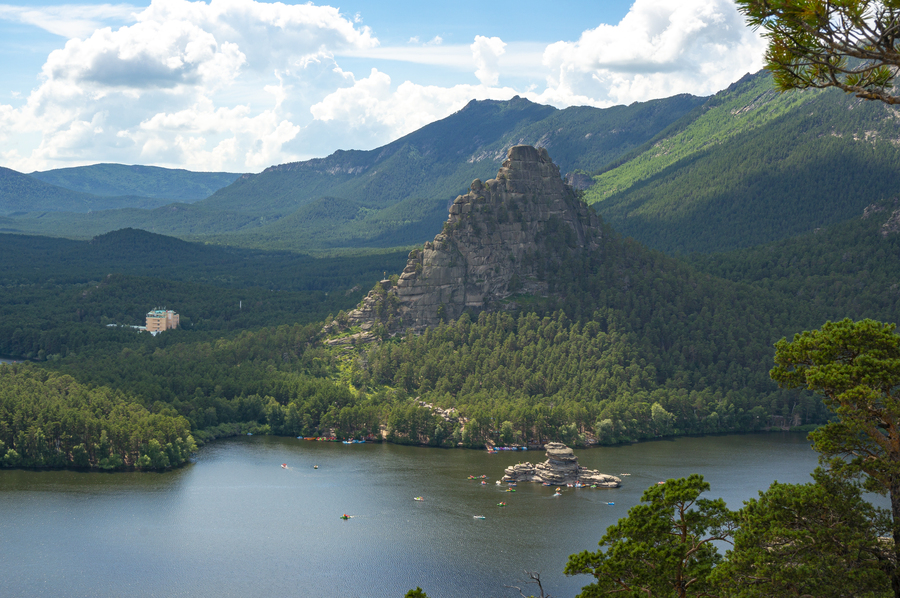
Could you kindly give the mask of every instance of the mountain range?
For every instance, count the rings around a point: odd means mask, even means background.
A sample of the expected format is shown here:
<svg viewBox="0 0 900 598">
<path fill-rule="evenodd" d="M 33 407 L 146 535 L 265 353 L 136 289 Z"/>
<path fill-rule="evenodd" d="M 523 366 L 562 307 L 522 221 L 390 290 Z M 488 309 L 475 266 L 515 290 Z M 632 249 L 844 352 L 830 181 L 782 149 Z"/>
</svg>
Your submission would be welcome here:
<svg viewBox="0 0 900 598">
<path fill-rule="evenodd" d="M 855 217 L 870 203 L 892 197 L 900 182 L 900 152 L 896 109 L 876 102 L 866 102 L 836 91 L 811 90 L 787 94 L 775 92 L 767 72 L 746 76 L 709 99 L 686 95 L 605 109 L 578 107 L 559 110 L 517 97 L 507 101 L 473 101 L 458 112 L 373 151 L 339 151 L 325 158 L 273 166 L 258 174 L 201 173 L 116 165 L 99 165 L 23 175 L 7 169 L 0 170 L 0 231 L 85 238 L 128 227 L 186 239 L 250 248 L 329 254 L 420 245 L 441 229 L 450 203 L 475 179 L 492 177 L 509 147 L 524 143 L 546 148 L 569 181 L 587 189 L 585 199 L 618 231 L 663 252 L 687 254 L 727 251 L 787 239 Z"/>
</svg>

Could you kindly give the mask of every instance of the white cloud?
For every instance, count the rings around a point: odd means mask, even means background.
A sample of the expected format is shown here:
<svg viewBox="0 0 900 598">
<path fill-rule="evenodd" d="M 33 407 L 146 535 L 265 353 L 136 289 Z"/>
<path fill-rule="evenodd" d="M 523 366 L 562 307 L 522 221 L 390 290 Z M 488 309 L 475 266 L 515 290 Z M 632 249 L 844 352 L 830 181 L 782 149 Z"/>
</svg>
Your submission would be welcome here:
<svg viewBox="0 0 900 598">
<path fill-rule="evenodd" d="M 27 171 L 103 161 L 136 162 L 210 170 L 245 171 L 328 153 L 339 148 L 374 148 L 460 109 L 472 99 L 507 99 L 516 94 L 561 107 L 572 105 L 608 106 L 683 93 L 708 94 L 723 88 L 743 74 L 760 68 L 764 44 L 759 35 L 747 29 L 731 0 L 636 0 L 621 22 L 584 31 L 578 40 L 541 44 L 476 35 L 472 44 L 445 44 L 440 35 L 425 42 L 415 35 L 405 44 L 384 48 L 359 15 L 346 16 L 334 7 L 248 0 L 154 0 L 143 10 L 124 4 L 83 7 L 73 5 L 35 9 L 0 5 L 0 19 L 32 24 L 68 37 L 64 46 L 48 55 L 38 85 L 17 108 L 0 104 L 0 156 L 6 166 Z"/>
<path fill-rule="evenodd" d="M 679 93 L 710 94 L 722 89 L 745 73 L 761 69 L 765 43 L 761 36 L 747 28 L 732 0 L 636 0 L 629 12 L 618 25 L 603 25 L 584 32 L 578 42 L 557 42 L 546 47 L 543 62 L 550 70 L 547 90 L 538 97 L 544 101 L 558 105 L 586 104 L 605 105 L 666 97 Z"/>
<path fill-rule="evenodd" d="M 498 37 L 492 37 L 476 36 L 471 48 L 476 67 L 475 75 L 484 86 L 494 86 L 498 84 L 499 80 L 499 57 L 505 53 L 505 48 L 506 44 Z"/>
<path fill-rule="evenodd" d="M 473 99 L 507 99 L 517 94 L 512 88 L 477 85 L 458 85 L 450 87 L 418 85 L 407 80 L 392 90 L 390 76 L 373 68 L 368 77 L 353 81 L 353 86 L 337 90 L 312 107 L 311 112 L 319 122 L 339 122 L 363 134 L 363 138 L 377 138 L 383 143 L 396 139 L 438 119 L 443 118 L 460 109 Z"/>
<path fill-rule="evenodd" d="M 28 7 L 0 4 L 0 19 L 29 24 L 66 38 L 81 38 L 89 36 L 97 29 L 109 22 L 134 22 L 136 13 L 142 9 L 128 4 L 76 5 L 67 5 L 36 7 Z"/>
<path fill-rule="evenodd" d="M 42 69 L 41 81 L 21 107 L 0 106 L 0 127 L 10 135 L 39 135 L 41 141 L 27 153 L 11 151 L 5 137 L 3 152 L 12 167 L 28 170 L 104 160 L 114 153 L 116 161 L 147 162 L 204 169 L 257 170 L 292 156 L 282 153 L 283 145 L 294 138 L 302 127 L 292 121 L 292 110 L 309 122 L 309 87 L 321 89 L 313 95 L 318 100 L 343 82 L 333 72 L 332 52 L 377 47 L 378 41 L 367 27 L 359 26 L 330 6 L 272 4 L 250 0 L 211 0 L 207 3 L 187 0 L 154 0 L 146 9 L 133 15 L 131 25 L 95 28 L 83 38 L 74 37 L 49 55 Z M 44 8 L 37 15 L 0 6 L 0 18 L 45 23 L 53 10 Z M 99 14 L 67 7 L 66 16 Z"/>
</svg>

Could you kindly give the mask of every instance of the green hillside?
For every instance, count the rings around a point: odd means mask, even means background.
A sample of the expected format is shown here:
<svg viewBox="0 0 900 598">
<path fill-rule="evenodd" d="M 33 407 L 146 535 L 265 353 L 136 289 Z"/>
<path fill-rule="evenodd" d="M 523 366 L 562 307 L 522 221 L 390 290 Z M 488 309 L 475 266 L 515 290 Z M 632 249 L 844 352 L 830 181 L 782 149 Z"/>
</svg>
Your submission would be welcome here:
<svg viewBox="0 0 900 598">
<path fill-rule="evenodd" d="M 259 175 L 245 175 L 205 199 L 192 204 L 178 203 L 147 211 L 125 209 L 84 214 L 52 214 L 48 208 L 23 207 L 13 219 L 0 221 L 0 231 L 30 234 L 44 234 L 86 239 L 111 230 L 130 227 L 183 238 L 249 247 L 324 252 L 407 246 L 422 243 L 438 232 L 446 214 L 446 206 L 476 178 L 492 178 L 511 145 L 529 143 L 547 146 L 564 171 L 595 169 L 642 144 L 704 101 L 684 94 L 673 98 L 604 109 L 580 107 L 559 110 L 516 97 L 508 101 L 472 101 L 462 110 L 383 147 L 369 151 L 339 151 L 325 158 L 271 167 Z M 125 167 L 98 166 L 86 172 L 98 174 L 89 184 L 107 189 Z"/>
<path fill-rule="evenodd" d="M 194 172 L 182 169 L 169 169 L 160 167 L 103 163 L 93 165 L 32 172 L 29 176 L 46 183 L 67 189 L 100 196 L 131 196 L 162 199 L 168 202 L 177 201 L 190 202 L 202 199 L 235 181 L 240 175 L 235 173 L 217 172 Z"/>
<path fill-rule="evenodd" d="M 699 110 L 672 126 L 640 151 L 611 165 L 595 178 L 595 185 L 588 190 L 587 199 L 617 230 L 654 248 L 671 253 L 712 252 L 756 245 L 793 236 L 848 219 L 872 202 L 892 195 L 900 184 L 900 149 L 896 145 L 896 115 L 892 109 L 876 102 L 864 102 L 837 91 L 782 94 L 774 93 L 768 72 L 746 77 L 712 98 Z"/>
<path fill-rule="evenodd" d="M 802 235 L 755 247 L 714 254 L 696 254 L 689 257 L 690 263 L 695 267 L 714 276 L 737 282 L 749 284 L 766 292 L 776 292 L 803 303 L 823 321 L 829 319 L 834 321 L 847 317 L 866 317 L 891 322 L 900 321 L 900 216 L 897 198 L 892 198 L 866 207 L 849 220 Z"/>
</svg>

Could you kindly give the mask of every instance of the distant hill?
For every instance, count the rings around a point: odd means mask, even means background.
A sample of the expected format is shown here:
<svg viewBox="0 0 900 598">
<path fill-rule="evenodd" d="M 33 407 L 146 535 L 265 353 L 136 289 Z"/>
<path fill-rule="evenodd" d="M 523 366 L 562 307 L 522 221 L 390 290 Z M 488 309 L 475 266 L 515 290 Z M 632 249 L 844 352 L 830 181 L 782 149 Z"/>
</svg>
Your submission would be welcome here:
<svg viewBox="0 0 900 598">
<path fill-rule="evenodd" d="M 851 218 L 871 202 L 894 195 L 900 184 L 900 156 L 895 109 L 876 102 L 863 101 L 835 90 L 779 93 L 774 90 L 769 73 L 763 72 L 744 78 L 708 100 L 701 108 L 683 118 L 637 151 L 601 169 L 586 198 L 619 231 L 653 248 L 672 253 L 713 252 L 757 245 L 801 234 Z"/>
<path fill-rule="evenodd" d="M 76 284 L 102 279 L 111 273 L 229 287 L 259 287 L 272 290 L 311 291 L 347 290 L 363 280 L 369 284 L 381 277 L 384 270 L 402 267 L 406 260 L 406 252 L 387 253 L 368 257 L 321 259 L 291 252 L 272 252 L 232 248 L 196 243 L 134 229 L 123 229 L 97 236 L 89 241 L 22 235 L 0 234 L 0 286 L 14 286 L 36 284 Z"/>
<path fill-rule="evenodd" d="M 34 172 L 28 175 L 43 182 L 74 191 L 103 196 L 133 196 L 168 200 L 166 202 L 178 201 L 190 203 L 207 197 L 216 191 L 234 182 L 241 175 L 227 172 L 194 172 L 182 169 L 170 169 L 152 166 L 130 165 L 104 163 L 99 164 Z"/>
<path fill-rule="evenodd" d="M 153 208 L 165 202 L 154 199 L 121 196 L 113 197 L 105 197 L 74 191 L 40 181 L 32 177 L 4 167 L 0 167 L 0 215 L 40 211 L 67 212 L 88 212 L 94 210 L 108 210 L 127 206 L 138 208 Z"/>
</svg>

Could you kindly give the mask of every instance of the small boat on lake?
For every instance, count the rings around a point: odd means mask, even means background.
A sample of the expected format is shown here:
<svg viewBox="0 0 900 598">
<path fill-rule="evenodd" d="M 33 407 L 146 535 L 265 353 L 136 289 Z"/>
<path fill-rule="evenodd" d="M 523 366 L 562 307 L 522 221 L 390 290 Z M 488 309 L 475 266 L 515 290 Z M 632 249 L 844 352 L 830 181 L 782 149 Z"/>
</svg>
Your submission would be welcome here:
<svg viewBox="0 0 900 598">
<path fill-rule="evenodd" d="M 424 501 L 424 497 L 420 496 L 418 496 L 413 498 L 415 499 L 413 500 L 418 501 Z"/>
<path fill-rule="evenodd" d="M 498 504 L 497 502 L 497 506 L 503 507 L 507 506 L 507 503 L 503 502 L 499 502 Z"/>
<path fill-rule="evenodd" d="M 284 463 L 281 465 L 282 469 L 288 469 L 288 467 L 286 463 Z"/>
<path fill-rule="evenodd" d="M 562 494 L 558 491 L 556 492 L 555 492 L 553 496 L 556 497 L 562 496 Z"/>
<path fill-rule="evenodd" d="M 483 520 L 485 519 L 485 516 L 481 515 L 476 515 L 472 518 Z"/>
</svg>

